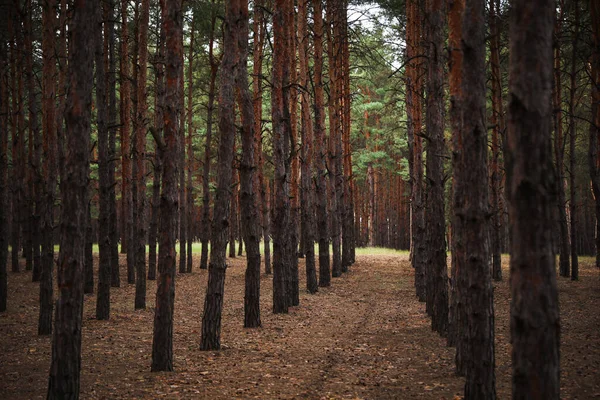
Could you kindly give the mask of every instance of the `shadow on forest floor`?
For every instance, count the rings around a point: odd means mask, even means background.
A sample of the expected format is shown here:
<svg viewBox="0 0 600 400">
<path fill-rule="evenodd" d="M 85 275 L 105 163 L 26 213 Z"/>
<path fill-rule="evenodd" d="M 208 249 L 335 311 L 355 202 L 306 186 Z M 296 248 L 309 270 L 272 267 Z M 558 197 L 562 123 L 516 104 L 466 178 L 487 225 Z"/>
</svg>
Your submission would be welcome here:
<svg viewBox="0 0 600 400">
<path fill-rule="evenodd" d="M 148 281 L 147 310 L 133 311 L 135 286 L 127 285 L 111 290 L 111 321 L 95 321 L 95 296 L 86 295 L 84 312 L 81 398 L 208 398 L 212 399 L 247 398 L 343 398 L 452 399 L 461 397 L 463 381 L 453 374 L 454 349 L 445 347 L 445 340 L 432 332 L 422 304 L 414 297 L 413 274 L 406 252 L 359 250 L 356 264 L 342 278 L 333 278 L 331 288 L 321 288 L 316 296 L 302 292 L 300 306 L 290 309 L 290 315 L 272 315 L 271 276 L 262 276 L 262 329 L 243 329 L 244 258 L 229 259 L 227 276 L 220 352 L 199 352 L 200 327 L 207 272 L 198 270 L 199 259 L 194 256 L 194 273 L 177 276 L 174 333 L 174 373 L 150 373 L 150 364 L 155 284 Z M 50 357 L 50 337 L 37 337 L 38 285 L 30 282 L 31 273 L 9 274 L 9 308 L 0 318 L 0 399 L 29 399 L 45 397 Z M 592 259 L 581 258 L 580 282 L 559 278 L 561 317 L 561 397 L 570 399 L 600 396 L 600 315 L 597 311 L 600 295 L 599 271 L 592 267 Z M 495 283 L 497 389 L 499 398 L 510 399 L 510 363 L 508 266 L 505 256 L 503 282 Z M 122 282 L 126 282 L 125 257 L 121 256 Z M 301 272 L 301 288 L 305 281 Z"/>
</svg>

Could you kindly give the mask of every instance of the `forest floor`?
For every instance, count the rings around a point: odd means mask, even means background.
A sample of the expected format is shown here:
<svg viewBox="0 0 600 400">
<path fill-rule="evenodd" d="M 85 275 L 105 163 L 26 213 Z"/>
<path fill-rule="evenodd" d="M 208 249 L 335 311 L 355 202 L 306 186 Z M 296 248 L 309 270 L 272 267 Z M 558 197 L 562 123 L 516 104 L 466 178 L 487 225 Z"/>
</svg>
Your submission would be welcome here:
<svg viewBox="0 0 600 400">
<path fill-rule="evenodd" d="M 95 321 L 95 296 L 86 294 L 83 326 L 81 398 L 170 398 L 196 398 L 219 399 L 242 398 L 277 399 L 305 398 L 316 399 L 392 399 L 461 399 L 463 379 L 454 375 L 453 367 L 454 349 L 446 347 L 445 340 L 432 331 L 424 306 L 414 296 L 413 273 L 406 253 L 366 248 L 358 252 L 356 263 L 343 277 L 333 279 L 331 288 L 321 288 L 315 296 L 302 292 L 299 307 L 290 308 L 289 315 L 273 315 L 271 276 L 262 276 L 262 329 L 243 329 L 244 258 L 229 259 L 221 336 L 222 351 L 199 351 L 200 329 L 207 272 L 197 269 L 200 260 L 194 257 L 194 273 L 177 276 L 174 333 L 174 373 L 150 373 L 155 284 L 148 282 L 147 310 L 133 311 L 135 286 L 125 284 L 111 291 L 111 321 Z M 600 312 L 600 276 L 589 258 L 581 258 L 580 282 L 559 278 L 561 318 L 561 397 L 567 399 L 600 398 Z M 50 337 L 37 337 L 38 285 L 30 282 L 31 273 L 9 274 L 9 309 L 0 316 L 0 399 L 33 399 L 45 397 L 51 353 Z M 495 284 L 497 393 L 499 399 L 509 399 L 511 391 L 508 267 L 505 259 L 504 281 Z"/>
</svg>

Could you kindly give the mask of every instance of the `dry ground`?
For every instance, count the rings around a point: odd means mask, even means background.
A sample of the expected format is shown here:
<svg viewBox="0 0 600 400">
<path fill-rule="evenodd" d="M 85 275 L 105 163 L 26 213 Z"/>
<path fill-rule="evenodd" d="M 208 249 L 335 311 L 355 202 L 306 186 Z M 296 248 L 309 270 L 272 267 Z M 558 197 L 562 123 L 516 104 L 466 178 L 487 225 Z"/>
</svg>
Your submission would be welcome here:
<svg viewBox="0 0 600 400">
<path fill-rule="evenodd" d="M 95 296 L 86 295 L 83 328 L 81 398 L 196 398 L 219 399 L 242 398 L 278 399 L 283 398 L 446 399 L 461 398 L 463 380 L 453 374 L 453 349 L 445 347 L 445 340 L 432 332 L 422 304 L 414 298 L 413 273 L 406 254 L 390 251 L 376 251 L 372 254 L 360 253 L 351 271 L 314 295 L 301 294 L 301 306 L 290 309 L 289 315 L 271 314 L 271 276 L 262 277 L 262 329 L 243 329 L 244 258 L 231 259 L 227 274 L 222 333 L 223 351 L 203 352 L 199 350 L 200 324 L 207 273 L 199 270 L 177 277 L 174 334 L 175 373 L 149 373 L 150 363 L 155 283 L 148 283 L 147 310 L 133 311 L 134 287 L 126 285 L 112 290 L 111 321 L 95 321 Z M 0 316 L 0 399 L 33 399 L 45 397 L 50 355 L 50 337 L 37 337 L 38 285 L 30 282 L 31 273 L 9 274 L 9 309 Z M 590 259 L 583 259 L 580 282 L 559 279 L 562 324 L 561 347 L 562 375 L 562 398 L 583 399 L 600 397 L 600 318 L 597 306 L 600 300 L 599 272 L 592 267 Z M 500 399 L 510 399 L 509 293 L 505 266 L 505 281 L 496 285 L 497 391 Z M 200 260 L 194 259 L 195 268 Z"/>
</svg>

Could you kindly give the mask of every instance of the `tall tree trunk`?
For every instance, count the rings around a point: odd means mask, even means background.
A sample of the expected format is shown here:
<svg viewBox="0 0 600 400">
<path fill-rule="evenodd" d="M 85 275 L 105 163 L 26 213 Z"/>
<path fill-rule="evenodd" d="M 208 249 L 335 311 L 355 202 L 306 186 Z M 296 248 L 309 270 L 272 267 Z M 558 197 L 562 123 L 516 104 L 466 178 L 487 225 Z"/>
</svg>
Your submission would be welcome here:
<svg viewBox="0 0 600 400">
<path fill-rule="evenodd" d="M 299 306 L 299 278 L 298 255 L 299 233 L 299 171 L 298 138 L 298 104 L 297 81 L 296 52 L 296 40 L 295 11 L 294 4 L 292 1 L 292 6 L 288 8 L 285 17 L 285 25 L 288 45 L 286 46 L 288 66 L 290 70 L 289 77 L 289 100 L 288 107 L 289 111 L 290 135 L 290 217 L 289 239 L 288 241 L 289 247 L 289 264 L 288 268 L 286 293 L 288 297 L 288 306 Z"/>
<path fill-rule="evenodd" d="M 108 233 L 110 244 L 111 286 L 116 287 L 120 287 L 119 250 L 119 244 L 117 211 L 115 165 L 116 149 L 117 119 L 116 96 L 116 66 L 114 16 L 114 12 L 115 4 L 114 0 L 110 0 L 104 3 L 104 11 L 105 27 L 104 36 L 105 66 L 107 85 L 108 117 L 109 144 L 108 163 L 109 195 L 109 224 Z"/>
<path fill-rule="evenodd" d="M 34 9 L 31 0 L 26 0 L 25 6 L 27 14 L 24 21 L 25 33 L 25 54 L 28 102 L 29 155 L 28 178 L 28 207 L 29 213 L 27 223 L 29 227 L 29 244 L 27 244 L 26 253 L 30 258 L 27 263 L 28 269 L 31 264 L 32 274 L 32 281 L 37 282 L 41 279 L 40 229 L 42 188 L 41 161 L 41 140 L 40 129 L 38 121 L 38 107 L 35 80 L 33 58 L 33 34 L 32 22 Z"/>
<path fill-rule="evenodd" d="M 316 169 L 315 189 L 316 197 L 317 221 L 317 234 L 319 245 L 319 286 L 324 287 L 330 286 L 331 276 L 329 248 L 327 204 L 326 163 L 327 152 L 324 145 L 325 141 L 325 122 L 324 99 L 324 92 L 322 76 L 323 68 L 323 41 L 324 31 L 322 11 L 322 0 L 312 0 L 314 12 L 314 81 L 315 93 L 314 106 L 315 132 L 315 143 L 320 143 L 319 149 L 315 159 Z"/>
<path fill-rule="evenodd" d="M 491 160 L 491 210 L 492 216 L 491 225 L 491 242 L 492 276 L 495 281 L 502 281 L 501 248 L 501 224 L 503 211 L 501 207 L 501 191 L 500 187 L 501 179 L 500 163 L 499 138 L 504 129 L 504 120 L 502 98 L 502 79 L 500 71 L 500 27 L 498 14 L 500 13 L 499 5 L 496 0 L 489 0 L 489 25 L 491 34 L 490 41 L 490 47 L 492 91 L 491 95 L 492 101 L 492 110 L 491 123 L 492 127 Z"/>
<path fill-rule="evenodd" d="M 554 52 L 554 75 L 553 96 L 554 118 L 554 149 L 557 172 L 558 214 L 559 215 L 560 235 L 559 266 L 560 275 L 567 277 L 570 275 L 570 242 L 566 208 L 567 204 L 565 189 L 564 154 L 565 146 L 563 128 L 561 61 L 561 52 L 560 45 L 555 45 Z M 560 1 L 560 12 L 555 22 L 555 39 L 557 42 L 562 29 L 562 23 L 564 11 L 564 1 Z"/>
<path fill-rule="evenodd" d="M 340 38 L 342 42 L 341 44 L 342 72 L 342 124 L 343 164 L 343 195 L 342 248 L 342 268 L 343 272 L 347 271 L 349 266 L 353 264 L 355 260 L 354 205 L 353 187 L 354 187 L 352 168 L 352 156 L 350 136 L 351 124 L 351 105 L 350 82 L 350 57 L 348 31 L 348 18 L 347 14 L 348 4 L 348 0 L 342 0 L 342 14 Z"/>
<path fill-rule="evenodd" d="M 209 49 L 210 79 L 208 95 L 207 114 L 207 123 L 203 173 L 203 196 L 201 246 L 201 254 L 200 269 L 206 269 L 208 266 L 208 245 L 211 233 L 210 204 L 210 170 L 211 154 L 214 105 L 217 74 L 220 62 L 214 55 L 214 38 L 216 23 L 216 13 L 214 9 L 214 0 L 211 0 L 211 26 L 209 36 Z"/>
<path fill-rule="evenodd" d="M 445 9 L 443 0 L 427 0 L 426 10 L 427 34 L 429 44 L 428 55 L 427 107 L 426 111 L 428 142 L 426 166 L 429 186 L 427 192 L 427 201 L 426 224 L 428 232 L 427 244 L 428 250 L 428 276 L 427 298 L 431 305 L 432 313 L 432 329 L 438 332 L 443 336 L 447 335 L 448 321 L 447 263 L 446 259 L 445 236 L 443 159 L 446 153 L 444 138 L 444 100 L 443 77 L 443 53 L 445 18 Z"/>
<path fill-rule="evenodd" d="M 7 307 L 7 263 L 9 238 L 8 215 L 8 117 L 9 113 L 8 102 L 8 60 L 5 41 L 0 44 L 0 312 L 6 311 Z M 43 27 L 47 29 L 47 22 Z M 44 304 L 40 299 L 40 305 Z M 45 51 L 44 55 L 49 54 Z M 43 42 L 47 45 L 49 43 Z"/>
<path fill-rule="evenodd" d="M 515 0 L 511 5 L 510 46 L 509 107 L 507 153 L 507 179 L 510 209 L 511 233 L 511 327 L 513 386 L 513 399 L 559 399 L 559 336 L 560 326 L 555 267 L 555 259 L 552 252 L 552 209 L 554 205 L 555 172 L 552 164 L 551 135 L 552 30 L 556 2 L 547 0 Z"/>
<path fill-rule="evenodd" d="M 265 273 L 270 274 L 271 270 L 270 244 L 269 227 L 269 210 L 264 177 L 264 165 L 262 147 L 262 95 L 263 91 L 262 80 L 263 51 L 266 27 L 262 0 L 255 0 L 253 27 L 254 33 L 253 64 L 253 103 L 255 143 L 255 154 L 254 159 L 258 173 L 254 175 L 256 180 L 255 187 L 255 195 L 260 195 L 260 211 L 262 218 L 262 231 L 264 247 Z"/>
<path fill-rule="evenodd" d="M 328 40 L 327 50 L 329 61 L 329 86 L 330 96 L 328 108 L 329 116 L 329 165 L 330 202 L 331 226 L 330 232 L 332 243 L 332 277 L 338 277 L 342 275 L 341 254 L 341 219 L 343 180 L 341 165 L 341 150 L 340 91 L 341 47 L 338 35 L 339 30 L 341 9 L 339 0 L 326 2 L 326 9 Z"/>
<path fill-rule="evenodd" d="M 152 210 L 149 231 L 149 257 L 148 280 L 156 280 L 157 254 L 158 231 L 160 220 L 160 214 L 162 167 L 161 149 L 160 146 L 162 140 L 164 128 L 165 96 L 165 85 L 164 81 L 165 73 L 164 65 L 165 61 L 165 34 L 161 15 L 159 24 L 159 37 L 157 61 L 155 64 L 155 84 L 156 90 L 154 124 L 153 132 L 157 135 L 155 149 L 153 168 L 153 186 L 151 206 Z"/>
<path fill-rule="evenodd" d="M 146 189 L 145 156 L 146 152 L 147 94 L 146 82 L 147 78 L 147 60 L 149 12 L 149 0 L 142 0 L 139 24 L 139 39 L 138 43 L 139 51 L 139 70 L 137 78 L 137 113 L 136 118 L 137 122 L 135 144 L 134 159 L 136 164 L 137 202 L 136 206 L 137 220 L 134 220 L 135 228 L 134 243 L 136 278 L 135 309 L 144 309 L 146 305 L 146 236 L 147 232 L 145 219 Z"/>
<path fill-rule="evenodd" d="M 95 9 L 98 5 L 93 2 L 77 2 L 72 5 L 69 27 L 69 89 L 65 114 L 66 126 L 67 152 L 62 197 L 63 205 L 61 223 L 61 246 L 58 265 L 58 279 L 59 297 L 56 304 L 54 332 L 52 343 L 52 360 L 49 375 L 47 398 L 52 399 L 78 398 L 80 385 L 81 349 L 81 332 L 83 308 L 83 269 L 87 205 L 89 153 L 93 75 L 93 52 L 95 35 L 90 33 L 90 29 L 96 29 Z"/>
<path fill-rule="evenodd" d="M 110 312 L 111 263 L 111 252 L 109 231 L 110 217 L 110 198 L 109 157 L 110 153 L 107 122 L 108 118 L 106 80 L 104 65 L 104 52 L 102 11 L 99 4 L 97 10 L 95 54 L 96 76 L 96 96 L 98 151 L 99 201 L 98 232 L 99 263 L 98 268 L 98 286 L 96 306 L 96 320 L 109 320 Z"/>
<path fill-rule="evenodd" d="M 132 285 L 135 281 L 135 270 L 132 261 L 133 250 L 129 251 L 134 245 L 129 243 L 132 229 L 132 182 L 131 147 L 131 95 L 132 91 L 130 79 L 129 40 L 128 15 L 128 0 L 121 0 L 121 15 L 122 21 L 121 34 L 120 97 L 121 104 L 120 108 L 121 130 L 122 182 L 121 187 L 122 197 L 121 216 L 122 220 L 121 237 L 121 252 L 127 254 L 127 283 Z"/>
<path fill-rule="evenodd" d="M 45 187 L 43 204 L 42 235 L 42 257 L 40 289 L 40 306 L 38 324 L 38 335 L 49 335 L 52 331 L 53 288 L 54 246 L 53 238 L 54 218 L 53 219 L 57 179 L 57 170 L 56 155 L 57 151 L 56 140 L 56 58 L 55 37 L 56 21 L 55 10 L 56 0 L 48 0 L 43 3 L 42 10 L 42 23 L 43 27 L 42 40 L 42 50 L 43 72 L 42 77 L 43 91 L 42 118 L 44 137 L 44 171 Z M 0 263 L 7 258 L 0 255 Z"/>
<path fill-rule="evenodd" d="M 576 165 L 576 135 L 575 110 L 575 99 L 577 79 L 577 54 L 578 42 L 579 20 L 579 9 L 578 0 L 573 0 L 573 6 L 575 17 L 573 28 L 570 82 L 569 119 L 570 156 L 569 177 L 570 199 L 570 217 L 571 267 L 571 280 L 578 280 L 579 274 L 577 246 L 577 209 L 576 186 L 576 175 L 575 171 Z"/>
<path fill-rule="evenodd" d="M 187 257 L 186 272 L 191 274 L 193 261 L 192 256 L 194 209 L 194 199 L 192 179 L 192 167 L 194 159 L 192 140 L 194 132 L 193 119 L 193 85 L 194 47 L 195 43 L 194 38 L 194 34 L 195 14 L 193 14 L 190 30 L 190 44 L 188 60 L 188 103 L 187 118 L 188 132 L 186 144 L 187 146 L 187 156 L 188 160 L 187 169 L 187 195 L 186 199 L 187 221 Z"/>
<path fill-rule="evenodd" d="M 423 182 L 423 158 L 421 112 L 422 114 L 422 93 L 423 79 L 422 64 L 420 60 L 423 56 L 423 48 L 421 42 L 422 4 L 421 0 L 408 0 L 407 5 L 408 22 L 407 35 L 407 55 L 408 61 L 407 95 L 408 135 L 411 176 L 411 257 L 412 265 L 415 270 L 415 287 L 417 296 L 420 301 L 425 301 L 425 273 L 424 269 L 425 245 L 424 237 L 425 233 L 424 219 Z"/>
<path fill-rule="evenodd" d="M 176 258 L 175 241 L 176 218 L 178 213 L 177 188 L 178 165 L 177 158 L 179 127 L 178 120 L 181 116 L 182 110 L 178 108 L 180 93 L 183 89 L 180 85 L 183 68 L 182 56 L 183 52 L 183 17 L 181 0 L 160 0 L 161 17 L 161 28 L 164 32 L 165 44 L 165 74 L 164 143 L 161 139 L 157 144 L 162 156 L 163 163 L 162 176 L 162 190 L 160 202 L 160 227 L 158 269 L 159 275 L 157 286 L 152 351 L 151 371 L 173 371 L 173 322 L 175 287 Z"/>
<path fill-rule="evenodd" d="M 186 162 L 185 155 L 185 125 L 186 121 L 185 102 L 185 84 L 184 80 L 185 74 L 180 78 L 182 88 L 180 101 L 183 114 L 182 118 L 179 122 L 181 126 L 180 128 L 179 147 L 179 188 L 179 269 L 179 273 L 186 273 L 187 263 L 187 238 L 186 240 L 187 226 L 186 188 L 185 171 L 185 166 Z"/>
<path fill-rule="evenodd" d="M 459 357 L 464 365 L 463 371 L 466 377 L 465 399 L 495 399 L 494 323 L 492 273 L 489 267 L 490 247 L 486 239 L 490 226 L 494 221 L 489 209 L 487 158 L 487 134 L 485 117 L 486 103 L 484 0 L 467 0 L 454 2 L 449 14 L 451 57 L 451 74 L 450 79 L 453 146 L 453 234 L 461 238 L 453 248 L 456 273 L 458 302 L 460 306 L 459 325 L 455 327 L 457 339 L 461 344 L 456 348 L 463 353 Z"/>
<path fill-rule="evenodd" d="M 589 165 L 595 204 L 596 220 L 596 267 L 600 269 L 600 149 L 599 145 L 600 131 L 600 5 L 597 1 L 591 0 L 590 5 L 594 50 L 592 53 L 591 70 L 592 82 L 592 93 L 591 97 L 592 105 L 592 117 L 589 130 Z"/>
<path fill-rule="evenodd" d="M 221 320 L 224 292 L 225 275 L 227 266 L 226 261 L 226 255 L 227 237 L 230 212 L 233 151 L 235 140 L 235 70 L 238 59 L 235 26 L 241 0 L 230 0 L 226 5 L 226 13 L 224 25 L 223 53 L 219 100 L 219 131 L 220 137 L 217 174 L 217 186 L 213 216 L 208 283 L 204 305 L 204 312 L 202 322 L 201 350 L 220 350 L 220 342 Z"/>
<path fill-rule="evenodd" d="M 309 36 L 307 19 L 309 0 L 300 0 L 298 10 L 298 28 L 300 44 L 299 53 L 299 65 L 300 69 L 299 82 L 302 89 L 301 96 L 301 106 L 302 172 L 301 176 L 302 182 L 301 200 L 302 212 L 302 226 L 301 230 L 303 237 L 306 271 L 306 284 L 308 293 L 316 293 L 318 289 L 314 249 L 314 217 L 313 161 L 313 129 L 310 106 L 308 66 L 309 56 Z"/>
<path fill-rule="evenodd" d="M 11 105 L 10 109 L 11 119 L 11 152 L 12 160 L 20 160 L 19 156 L 21 143 L 22 140 L 18 125 L 18 107 L 17 74 L 18 68 L 16 50 L 16 38 L 18 34 L 14 16 L 14 11 L 11 6 L 10 18 L 8 18 L 8 30 L 11 37 L 9 46 L 10 52 L 10 67 L 9 82 L 12 82 L 11 89 Z M 12 164 L 11 173 L 11 211 L 12 217 L 10 247 L 11 245 L 11 271 L 15 273 L 20 271 L 19 259 L 20 237 L 20 220 L 19 216 L 20 204 L 20 187 L 21 183 L 20 174 L 20 163 L 16 162 Z"/>
<path fill-rule="evenodd" d="M 255 125 L 253 105 L 253 100 L 249 89 L 247 68 L 249 25 L 248 0 L 240 0 L 233 11 L 236 24 L 231 27 L 236 35 L 236 43 L 239 61 L 235 72 L 238 102 L 241 113 L 242 131 L 241 139 L 242 149 L 242 156 L 240 164 L 240 198 L 241 230 L 246 244 L 247 262 L 245 277 L 244 316 L 244 327 L 257 327 L 261 326 L 260 313 L 260 277 L 261 257 L 259 248 L 261 235 L 259 213 L 257 202 L 255 154 Z"/>
<path fill-rule="evenodd" d="M 290 0 L 276 0 L 274 5 L 273 18 L 273 75 L 272 82 L 273 86 L 271 100 L 273 131 L 274 185 L 274 212 L 273 225 L 274 241 L 273 264 L 273 313 L 287 313 L 289 304 L 286 284 L 289 280 L 291 252 L 296 250 L 291 248 L 290 237 L 291 222 L 290 207 L 290 182 L 291 130 L 291 125 L 289 109 L 290 93 L 290 67 L 289 36 L 286 24 L 289 22 L 288 17 L 293 6 Z"/>
</svg>

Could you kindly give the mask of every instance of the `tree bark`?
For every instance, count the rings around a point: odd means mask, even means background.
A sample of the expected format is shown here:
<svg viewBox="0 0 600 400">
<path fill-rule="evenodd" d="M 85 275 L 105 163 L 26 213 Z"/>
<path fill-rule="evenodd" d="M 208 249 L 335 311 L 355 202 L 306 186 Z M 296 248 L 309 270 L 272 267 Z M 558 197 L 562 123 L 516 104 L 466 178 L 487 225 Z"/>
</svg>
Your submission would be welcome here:
<svg viewBox="0 0 600 400">
<path fill-rule="evenodd" d="M 561 50 L 559 45 L 556 45 L 554 51 L 554 78 L 553 95 L 554 117 L 554 146 L 555 160 L 557 168 L 557 176 L 558 210 L 560 229 L 559 272 L 561 276 L 570 277 L 570 242 L 566 208 L 567 204 L 565 189 L 564 154 L 565 143 L 564 142 L 562 105 Z M 560 12 L 555 23 L 555 40 L 558 40 L 559 34 L 562 30 L 562 24 L 564 9 L 564 1 L 560 1 Z"/>
<path fill-rule="evenodd" d="M 139 70 L 137 78 L 137 113 L 136 118 L 137 122 L 135 143 L 134 160 L 136 164 L 137 202 L 136 201 L 137 220 L 134 220 L 135 230 L 135 238 L 133 251 L 135 252 L 135 266 L 136 274 L 135 309 L 144 309 L 146 305 L 146 238 L 147 232 L 145 219 L 146 205 L 146 173 L 145 169 L 147 109 L 147 90 L 146 86 L 147 74 L 148 35 L 149 13 L 149 0 L 142 0 L 139 24 L 139 39 L 138 43 L 139 51 Z"/>
<path fill-rule="evenodd" d="M 591 65 L 592 87 L 592 93 L 591 97 L 592 105 L 592 117 L 589 130 L 589 153 L 588 158 L 595 204 L 596 218 L 596 267 L 600 269 L 600 149 L 599 145 L 600 129 L 600 5 L 598 2 L 591 0 L 590 5 L 594 50 L 592 53 Z"/>
<path fill-rule="evenodd" d="M 203 203 L 202 222 L 201 245 L 201 254 L 200 269 L 207 269 L 208 265 L 208 245 L 211 233 L 210 204 L 210 170 L 213 120 L 216 80 L 220 62 L 214 55 L 214 38 L 216 22 L 216 14 L 214 8 L 214 0 L 211 0 L 211 26 L 209 36 L 209 49 L 210 79 L 208 95 L 206 136 L 203 171 Z"/>
<path fill-rule="evenodd" d="M 253 104 L 252 98 L 249 90 L 247 66 L 249 27 L 248 0 L 239 0 L 234 10 L 235 25 L 230 27 L 236 36 L 235 43 L 238 61 L 235 72 L 235 78 L 239 107 L 241 112 L 242 132 L 241 136 L 242 154 L 240 165 L 240 198 L 241 230 L 246 244 L 247 262 L 245 277 L 244 316 L 244 328 L 260 327 L 260 277 L 261 257 L 259 248 L 261 235 L 257 202 L 255 155 L 255 126 Z"/>
<path fill-rule="evenodd" d="M 454 245 L 458 303 L 461 305 L 459 323 L 456 329 L 457 340 L 462 344 L 456 348 L 461 351 L 466 379 L 465 390 L 465 399 L 495 399 L 494 321 L 492 275 L 489 264 L 490 248 L 486 238 L 493 220 L 489 208 L 487 158 L 486 101 L 484 0 L 463 0 L 453 2 L 450 12 L 451 75 L 450 80 L 452 113 L 454 202 L 453 213 L 453 234 L 462 238 Z"/>
<path fill-rule="evenodd" d="M 114 14 L 115 3 L 114 0 L 110 0 L 104 3 L 105 34 L 104 36 L 105 66 L 107 85 L 108 111 L 109 151 L 108 175 L 109 181 L 109 229 L 111 276 L 111 287 L 120 287 L 119 250 L 119 241 L 117 211 L 116 188 L 116 179 L 115 175 L 116 163 L 116 136 L 118 127 L 117 122 L 116 85 L 116 68 Z"/>
<path fill-rule="evenodd" d="M 308 0 L 300 0 L 298 8 L 298 28 L 300 44 L 299 53 L 299 83 L 302 89 L 301 96 L 301 113 L 302 165 L 301 218 L 302 226 L 301 230 L 303 237 L 306 271 L 306 284 L 308 293 L 316 293 L 318 289 L 314 249 L 314 214 L 313 163 L 313 128 L 310 110 L 309 79 L 308 73 L 309 49 L 308 14 Z"/>
<path fill-rule="evenodd" d="M 291 246 L 290 231 L 291 227 L 290 190 L 291 129 L 291 125 L 289 109 L 290 93 L 290 67 L 289 36 L 287 29 L 288 17 L 293 6 L 290 0 L 276 0 L 274 5 L 273 18 L 273 75 L 272 82 L 273 86 L 271 100 L 273 132 L 274 184 L 274 210 L 273 227 L 274 239 L 273 266 L 273 313 L 287 313 L 289 304 L 287 290 L 291 268 L 290 263 L 291 257 L 290 252 L 295 251 Z"/>
<path fill-rule="evenodd" d="M 552 209 L 554 205 L 555 173 L 552 163 L 551 144 L 552 29 L 556 2 L 545 0 L 514 0 L 511 11 L 510 48 L 509 105 L 507 156 L 511 233 L 511 331 L 513 370 L 513 399 L 559 399 L 559 336 L 560 326 L 554 255 L 552 251 Z"/>
<path fill-rule="evenodd" d="M 9 238 L 8 215 L 8 116 L 9 114 L 8 101 L 8 61 L 6 45 L 4 41 L 0 45 L 0 145 L 0 312 L 6 311 L 7 307 L 7 263 Z M 44 28 L 49 24 L 45 21 Z M 46 51 L 44 55 L 48 54 L 45 46 Z M 42 302 L 40 299 L 40 305 L 42 306 Z M 47 45 L 49 43 L 43 42 Z"/>
<path fill-rule="evenodd" d="M 187 117 L 188 133 L 186 142 L 188 163 L 187 166 L 187 194 L 186 199 L 187 221 L 187 249 L 186 272 L 191 274 L 193 261 L 192 254 L 194 210 L 194 197 L 192 179 L 194 155 L 193 151 L 192 140 L 194 132 L 193 117 L 193 100 L 194 88 L 193 84 L 194 58 L 195 45 L 194 36 L 195 14 L 193 14 L 190 30 L 190 40 L 188 62 L 188 104 Z"/>
<path fill-rule="evenodd" d="M 260 211 L 262 218 L 262 229 L 264 248 L 265 274 L 271 274 L 270 240 L 269 229 L 270 223 L 268 201 L 264 175 L 264 166 L 262 146 L 262 105 L 263 95 L 262 76 L 263 54 L 266 26 L 262 0 L 256 0 L 254 10 L 254 19 L 253 23 L 254 33 L 253 64 L 253 98 L 255 145 L 255 154 L 254 158 L 257 168 L 255 189 L 256 195 L 260 194 Z"/>
<path fill-rule="evenodd" d="M 96 84 L 96 96 L 98 152 L 99 198 L 98 239 L 99 254 L 98 275 L 98 286 L 96 306 L 96 320 L 108 320 L 110 315 L 111 260 L 111 252 L 109 231 L 110 217 L 110 184 L 109 157 L 110 153 L 107 122 L 108 116 L 107 102 L 106 79 L 104 65 L 104 48 L 102 27 L 103 27 L 102 13 L 99 5 L 97 9 L 95 48 Z"/>
<path fill-rule="evenodd" d="M 178 108 L 180 93 L 183 89 L 180 85 L 183 68 L 182 56 L 183 52 L 183 17 L 181 0 L 160 0 L 161 16 L 161 28 L 164 32 L 165 42 L 165 76 L 164 141 L 161 149 L 163 162 L 162 179 L 163 188 L 160 201 L 160 228 L 158 265 L 159 275 L 157 286 L 154 321 L 151 371 L 173 371 L 173 322 L 175 287 L 176 258 L 175 241 L 176 220 L 178 211 L 177 194 L 177 180 L 178 172 L 177 151 L 179 120 L 182 110 Z"/>
<path fill-rule="evenodd" d="M 66 125 L 67 153 L 62 198 L 63 202 L 61 230 L 62 239 L 58 267 L 58 281 L 59 297 L 56 304 L 55 327 L 52 342 L 52 360 L 50 369 L 47 399 L 75 399 L 79 398 L 81 355 L 81 331 L 83 307 L 83 267 L 87 205 L 89 152 L 93 75 L 93 54 L 95 35 L 90 34 L 90 29 L 96 29 L 95 18 L 95 8 L 97 4 L 93 2 L 75 2 L 71 9 L 69 28 L 69 89 L 65 114 Z"/>
<path fill-rule="evenodd" d="M 443 158 L 445 154 L 444 128 L 443 52 L 442 47 L 444 43 L 443 35 L 445 23 L 445 12 L 443 0 L 427 0 L 426 12 L 428 24 L 427 33 L 429 45 L 428 58 L 427 107 L 426 112 L 428 141 L 426 167 L 428 184 L 427 197 L 426 225 L 428 232 L 427 242 L 428 254 L 428 277 L 427 298 L 432 310 L 432 329 L 438 332 L 443 336 L 447 335 L 448 320 L 447 264 L 446 260 L 445 235 Z"/>
<path fill-rule="evenodd" d="M 319 246 L 319 287 L 330 287 L 331 276 L 329 247 L 329 233 L 327 207 L 326 160 L 327 154 L 325 146 L 321 145 L 315 159 L 316 169 L 315 189 L 316 197 L 317 219 L 317 226 Z M 315 143 L 325 144 L 325 123 L 324 100 L 324 92 L 322 76 L 323 66 L 323 38 L 324 32 L 322 12 L 322 0 L 312 0 L 314 12 L 314 77 L 315 97 L 314 101 L 315 137 Z"/>
<path fill-rule="evenodd" d="M 571 277 L 572 280 L 578 280 L 579 274 L 577 246 L 577 216 L 576 175 L 575 171 L 576 165 L 576 133 L 575 110 L 575 99 L 577 80 L 577 54 L 578 42 L 579 20 L 579 9 L 578 0 L 574 0 L 573 5 L 575 17 L 573 28 L 570 82 L 569 121 L 570 156 L 569 175 L 570 201 L 570 223 Z"/>
<path fill-rule="evenodd" d="M 226 250 L 230 211 L 233 151 L 235 139 L 235 70 L 238 59 L 236 44 L 236 33 L 234 28 L 241 0 L 231 0 L 226 5 L 226 11 L 224 31 L 222 69 L 221 75 L 219 103 L 219 129 L 220 137 L 217 174 L 217 189 L 216 193 L 211 236 L 211 246 L 208 283 L 204 305 L 204 312 L 202 322 L 201 350 L 220 350 L 220 342 L 221 320 L 224 292 L 225 275 L 227 266 L 226 261 Z"/>
<path fill-rule="evenodd" d="M 42 23 L 43 27 L 42 42 L 43 74 L 42 78 L 43 88 L 42 118 L 44 137 L 44 169 L 45 189 L 43 205 L 44 209 L 42 223 L 42 257 L 40 289 L 40 306 L 38 324 L 38 335 L 49 335 L 52 331 L 53 291 L 54 245 L 53 237 L 54 221 L 53 215 L 57 181 L 57 167 L 56 158 L 57 150 L 56 141 L 57 137 L 56 110 L 56 57 L 55 38 L 56 21 L 55 10 L 56 0 L 48 0 L 43 3 L 42 10 Z M 7 258 L 0 255 L 0 263 Z"/>
<path fill-rule="evenodd" d="M 492 99 L 492 110 L 491 123 L 492 127 L 491 160 L 491 211 L 492 215 L 491 224 L 491 242 L 492 276 L 495 281 L 502 281 L 501 248 L 501 228 L 503 211 L 501 205 L 501 190 L 500 186 L 501 182 L 499 138 L 504 130 L 504 120 L 502 98 L 502 79 L 500 71 L 500 35 L 499 18 L 497 13 L 500 13 L 499 4 L 496 0 L 489 0 L 489 25 L 491 34 L 490 43 L 490 49 L 492 89 L 491 97 Z"/>
</svg>

